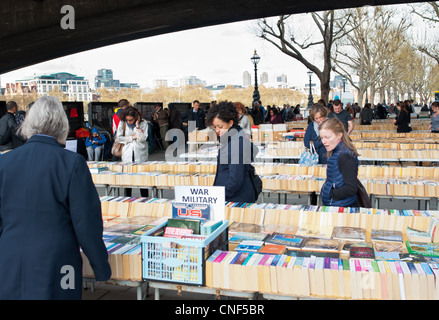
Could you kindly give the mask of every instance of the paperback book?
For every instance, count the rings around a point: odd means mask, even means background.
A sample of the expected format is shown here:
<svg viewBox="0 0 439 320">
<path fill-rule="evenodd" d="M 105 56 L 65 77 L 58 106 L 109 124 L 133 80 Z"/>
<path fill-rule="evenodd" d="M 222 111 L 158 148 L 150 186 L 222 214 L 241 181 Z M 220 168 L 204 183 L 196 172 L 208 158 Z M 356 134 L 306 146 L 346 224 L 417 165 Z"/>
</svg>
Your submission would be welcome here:
<svg viewBox="0 0 439 320">
<path fill-rule="evenodd" d="M 167 227 L 184 228 L 193 230 L 193 234 L 200 234 L 200 230 L 201 220 L 197 219 L 179 218 L 170 218 L 167 223 Z"/>
<path fill-rule="evenodd" d="M 414 254 L 419 254 L 424 256 L 439 257 L 439 243 L 430 243 L 414 242 L 406 241 L 407 248 L 409 253 Z"/>
<path fill-rule="evenodd" d="M 303 247 L 302 245 L 302 250 L 315 251 L 337 252 L 339 252 L 341 248 L 342 244 L 342 241 L 335 239 L 329 239 L 311 238 L 307 238 L 305 241 Z"/>
<path fill-rule="evenodd" d="M 395 230 L 386 230 L 372 229 L 371 232 L 371 240 L 373 241 L 375 240 L 384 241 L 403 242 L 403 239 L 401 231 Z"/>
<path fill-rule="evenodd" d="M 325 225 L 313 225 L 307 224 L 309 225 L 299 226 L 299 227 L 296 233 L 297 236 L 300 236 L 306 238 L 310 237 L 311 238 L 331 239 L 333 230 L 333 226 Z"/>
<path fill-rule="evenodd" d="M 248 252 L 258 252 L 258 251 L 264 244 L 264 242 L 262 241 L 256 241 L 248 240 L 244 240 L 234 249 L 235 251 Z"/>
<path fill-rule="evenodd" d="M 276 233 L 267 236 L 267 238 L 263 241 L 268 244 L 273 244 L 284 245 L 289 249 L 300 249 L 306 239 L 306 238 L 301 237 L 293 235 Z"/>
<path fill-rule="evenodd" d="M 287 247 L 286 245 L 281 245 L 275 244 L 265 243 L 265 245 L 259 249 L 259 253 L 271 254 L 280 255 L 284 253 L 286 251 Z"/>
<path fill-rule="evenodd" d="M 357 259 L 363 259 L 374 260 L 375 258 L 374 250 L 373 247 L 355 246 L 355 245 L 350 247 L 350 258 Z"/>
<path fill-rule="evenodd" d="M 332 238 L 334 239 L 352 241 L 365 241 L 366 239 L 366 234 L 365 229 L 356 227 L 341 227 L 335 226 L 333 229 Z"/>
</svg>

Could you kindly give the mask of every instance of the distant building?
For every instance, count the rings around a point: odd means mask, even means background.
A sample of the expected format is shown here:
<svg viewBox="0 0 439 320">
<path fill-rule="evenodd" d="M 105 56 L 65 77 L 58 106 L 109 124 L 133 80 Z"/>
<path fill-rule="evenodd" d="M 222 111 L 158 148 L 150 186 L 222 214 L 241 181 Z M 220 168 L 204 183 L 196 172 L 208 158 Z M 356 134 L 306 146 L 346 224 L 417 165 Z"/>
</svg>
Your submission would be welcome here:
<svg viewBox="0 0 439 320">
<path fill-rule="evenodd" d="M 179 86 L 196 85 L 201 85 L 205 86 L 207 82 L 200 79 L 195 76 L 188 76 L 190 77 L 185 77 L 178 80 Z"/>
<path fill-rule="evenodd" d="M 247 71 L 246 70 L 243 74 L 243 87 L 247 87 L 251 86 L 252 82 L 251 84 L 251 76 L 249 72 Z"/>
<path fill-rule="evenodd" d="M 260 77 L 260 84 L 268 83 L 268 74 L 267 72 L 263 72 Z"/>
<path fill-rule="evenodd" d="M 121 83 L 120 80 L 114 79 L 113 75 L 113 71 L 110 69 L 100 69 L 97 71 L 97 75 L 95 78 L 95 87 L 96 89 L 101 88 L 113 88 L 116 90 L 118 90 L 122 88 L 130 88 L 137 89 L 141 87 L 136 83 Z"/>
<path fill-rule="evenodd" d="M 167 87 L 168 85 L 168 80 L 162 79 L 157 79 L 153 81 L 154 87 L 154 88 L 163 87 L 161 86 Z"/>
<path fill-rule="evenodd" d="M 10 83 L 6 84 L 5 94 L 12 94 L 10 95 L 31 93 L 36 91 L 40 95 L 46 95 L 57 87 L 65 94 L 68 95 L 68 101 L 91 101 L 92 95 L 89 85 L 89 82 L 81 76 L 79 76 L 65 72 L 61 72 L 59 73 L 41 75 L 35 75 L 31 77 L 15 81 L 15 83 Z"/>
<path fill-rule="evenodd" d="M 280 82 L 287 83 L 287 76 L 284 74 L 282 74 L 276 77 L 276 82 Z"/>
</svg>

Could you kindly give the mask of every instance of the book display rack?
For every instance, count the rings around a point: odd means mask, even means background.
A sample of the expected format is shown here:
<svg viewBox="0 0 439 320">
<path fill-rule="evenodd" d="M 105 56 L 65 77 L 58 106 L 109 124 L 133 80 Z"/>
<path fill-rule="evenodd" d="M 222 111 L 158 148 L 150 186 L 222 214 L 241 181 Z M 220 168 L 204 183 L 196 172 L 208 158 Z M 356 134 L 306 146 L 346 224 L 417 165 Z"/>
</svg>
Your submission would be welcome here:
<svg viewBox="0 0 439 320">
<path fill-rule="evenodd" d="M 439 234 L 435 232 L 439 219 L 439 211 L 375 209 L 272 204 L 268 203 L 239 203 L 227 202 L 225 208 L 225 218 L 228 224 L 228 248 L 218 249 L 204 259 L 205 284 L 201 286 L 190 286 L 182 282 L 146 280 L 155 291 L 155 298 L 159 299 L 159 289 L 167 289 L 247 298 L 252 300 L 259 294 L 268 299 L 316 298 L 333 299 L 370 299 L 393 300 L 439 299 Z M 172 217 L 172 200 L 153 198 L 106 197 L 101 197 L 102 212 L 104 221 L 104 236 L 113 273 L 113 281 L 128 282 L 143 285 L 142 264 L 142 251 L 141 238 L 156 230 Z M 84 278 L 89 279 L 94 277 L 84 255 Z"/>
</svg>

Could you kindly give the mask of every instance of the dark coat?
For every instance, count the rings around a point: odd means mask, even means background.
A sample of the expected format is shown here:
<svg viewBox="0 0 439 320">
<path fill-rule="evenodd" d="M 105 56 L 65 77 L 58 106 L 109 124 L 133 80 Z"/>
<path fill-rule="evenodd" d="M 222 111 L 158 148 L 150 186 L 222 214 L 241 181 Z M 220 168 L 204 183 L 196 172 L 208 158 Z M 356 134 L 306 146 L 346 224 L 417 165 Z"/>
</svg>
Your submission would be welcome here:
<svg viewBox="0 0 439 320">
<path fill-rule="evenodd" d="M 409 127 L 410 119 L 410 115 L 407 111 L 403 110 L 401 110 L 401 111 L 397 117 L 396 116 L 396 121 L 395 125 L 397 125 L 397 133 L 403 133 L 410 132 L 411 130 L 410 125 Z"/>
<path fill-rule="evenodd" d="M 194 108 L 190 108 L 185 115 L 181 115 L 183 116 L 182 122 L 187 122 L 188 126 L 186 130 L 189 129 L 189 121 L 195 121 L 196 128 L 199 130 L 202 130 L 206 128 L 205 119 L 206 118 L 205 113 L 203 109 L 199 108 L 197 112 L 194 112 Z"/>
<path fill-rule="evenodd" d="M 256 125 L 263 124 L 264 120 L 262 111 L 258 107 L 258 109 L 253 108 L 251 114 L 253 118 L 253 122 L 255 126 Z"/>
<path fill-rule="evenodd" d="M 4 151 L 7 150 L 12 149 L 13 144 L 12 139 L 12 131 L 16 124 L 15 118 L 13 114 L 9 112 L 7 112 L 0 120 L 0 151 Z"/>
<path fill-rule="evenodd" d="M 312 141 L 316 150 L 319 155 L 319 164 L 326 164 L 327 162 L 327 156 L 326 158 L 327 151 L 316 132 L 314 128 L 314 123 L 310 122 L 305 133 L 304 138 L 304 144 L 306 148 L 310 149 L 310 141 Z"/>
<path fill-rule="evenodd" d="M 253 203 L 257 200 L 250 174 L 251 163 L 259 150 L 255 147 L 251 142 L 240 127 L 232 127 L 229 131 L 228 137 L 220 137 L 221 146 L 218 153 L 217 162 L 217 170 L 213 186 L 225 186 L 225 200 L 233 202 L 246 202 Z M 223 140 L 228 140 L 228 143 L 223 143 Z"/>
<path fill-rule="evenodd" d="M 45 299 L 81 299 L 82 291 L 82 262 L 80 246 L 92 265 L 97 281 L 110 279 L 111 271 L 108 261 L 108 254 L 102 238 L 103 226 L 100 200 L 84 158 L 79 154 L 66 150 L 52 137 L 35 135 L 22 146 L 0 157 L 0 299 L 28 299 L 32 300 Z"/>
<path fill-rule="evenodd" d="M 174 107 L 169 107 L 169 129 L 181 129 L 182 127 L 182 125 L 180 119 L 180 111 Z"/>
</svg>

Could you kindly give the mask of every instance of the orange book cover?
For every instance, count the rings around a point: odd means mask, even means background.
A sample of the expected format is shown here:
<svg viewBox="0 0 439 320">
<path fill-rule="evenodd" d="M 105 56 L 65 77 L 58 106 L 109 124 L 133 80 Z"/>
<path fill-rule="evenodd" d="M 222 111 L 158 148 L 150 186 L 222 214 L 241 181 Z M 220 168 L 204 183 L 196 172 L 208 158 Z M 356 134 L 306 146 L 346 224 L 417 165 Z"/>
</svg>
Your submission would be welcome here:
<svg viewBox="0 0 439 320">
<path fill-rule="evenodd" d="M 284 253 L 286 249 L 286 245 L 267 244 L 265 244 L 259 251 L 260 253 L 273 254 L 279 255 Z"/>
</svg>

